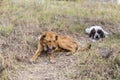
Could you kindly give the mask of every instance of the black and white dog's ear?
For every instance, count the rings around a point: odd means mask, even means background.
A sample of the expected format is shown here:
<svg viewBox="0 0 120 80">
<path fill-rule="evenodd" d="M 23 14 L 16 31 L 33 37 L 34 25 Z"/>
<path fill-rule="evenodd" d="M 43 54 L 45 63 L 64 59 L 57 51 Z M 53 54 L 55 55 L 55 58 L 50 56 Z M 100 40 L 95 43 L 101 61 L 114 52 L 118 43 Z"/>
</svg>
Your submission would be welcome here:
<svg viewBox="0 0 120 80">
<path fill-rule="evenodd" d="M 105 37 L 108 37 L 109 33 L 104 30 L 102 30 L 104 33 Z"/>
<path fill-rule="evenodd" d="M 104 31 L 100 29 L 96 32 L 101 36 L 99 37 L 104 38 L 105 36 L 104 32 L 102 32 Z"/>
<path fill-rule="evenodd" d="M 95 34 L 95 29 L 94 28 L 90 31 L 89 36 L 90 37 L 92 37 L 93 38 Z"/>
<path fill-rule="evenodd" d="M 85 31 L 86 34 L 90 34 L 90 28 L 86 28 Z"/>
<path fill-rule="evenodd" d="M 109 35 L 109 33 L 105 31 L 104 32 L 105 35 Z"/>
</svg>

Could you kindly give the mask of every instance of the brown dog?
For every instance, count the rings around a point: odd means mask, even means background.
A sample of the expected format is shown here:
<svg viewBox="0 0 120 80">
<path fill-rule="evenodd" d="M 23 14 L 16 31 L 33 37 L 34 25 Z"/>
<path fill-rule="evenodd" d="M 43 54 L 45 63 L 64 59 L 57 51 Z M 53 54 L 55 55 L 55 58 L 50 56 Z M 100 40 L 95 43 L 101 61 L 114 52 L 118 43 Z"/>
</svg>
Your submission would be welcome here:
<svg viewBox="0 0 120 80">
<path fill-rule="evenodd" d="M 66 50 L 72 53 L 75 53 L 80 47 L 81 52 L 82 51 L 86 50 L 90 48 L 90 45 L 86 46 L 88 47 L 82 48 L 74 41 L 69 37 L 67 36 L 62 35 L 58 35 L 54 32 L 50 31 L 47 32 L 44 32 L 39 39 L 38 44 L 38 48 L 36 52 L 31 59 L 32 62 L 35 61 L 42 51 L 45 51 L 49 54 L 50 62 L 53 62 L 51 63 L 56 62 L 52 59 L 54 59 L 54 57 L 53 53 L 57 51 Z"/>
</svg>

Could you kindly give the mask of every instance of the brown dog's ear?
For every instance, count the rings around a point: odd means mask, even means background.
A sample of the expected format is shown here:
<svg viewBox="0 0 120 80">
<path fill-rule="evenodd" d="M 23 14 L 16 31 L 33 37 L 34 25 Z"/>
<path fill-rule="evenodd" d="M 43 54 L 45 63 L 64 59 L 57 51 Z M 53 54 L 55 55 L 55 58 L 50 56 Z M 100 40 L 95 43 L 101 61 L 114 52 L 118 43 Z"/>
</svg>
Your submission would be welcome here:
<svg viewBox="0 0 120 80">
<path fill-rule="evenodd" d="M 41 34 L 43 35 L 40 35 L 38 39 L 41 40 L 45 38 L 45 34 Z"/>
<path fill-rule="evenodd" d="M 44 39 L 46 35 L 45 34 L 41 36 L 41 39 Z"/>
</svg>

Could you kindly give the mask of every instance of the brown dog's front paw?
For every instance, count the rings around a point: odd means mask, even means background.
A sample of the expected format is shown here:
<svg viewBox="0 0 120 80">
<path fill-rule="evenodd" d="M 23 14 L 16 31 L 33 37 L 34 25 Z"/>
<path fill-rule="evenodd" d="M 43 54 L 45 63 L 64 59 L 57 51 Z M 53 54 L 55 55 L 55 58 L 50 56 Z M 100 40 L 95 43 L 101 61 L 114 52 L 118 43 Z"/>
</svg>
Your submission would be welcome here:
<svg viewBox="0 0 120 80">
<path fill-rule="evenodd" d="M 35 63 L 35 60 L 31 58 L 29 61 L 29 63 Z"/>
<path fill-rule="evenodd" d="M 52 64 L 56 63 L 56 61 L 52 59 L 51 58 L 50 63 L 54 63 Z"/>
</svg>

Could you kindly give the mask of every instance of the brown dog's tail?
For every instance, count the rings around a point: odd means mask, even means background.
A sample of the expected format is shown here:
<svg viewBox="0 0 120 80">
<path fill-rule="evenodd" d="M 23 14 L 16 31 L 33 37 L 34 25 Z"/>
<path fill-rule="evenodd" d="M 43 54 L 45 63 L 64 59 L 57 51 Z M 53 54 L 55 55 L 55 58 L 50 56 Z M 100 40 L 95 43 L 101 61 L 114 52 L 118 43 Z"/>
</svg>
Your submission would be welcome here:
<svg viewBox="0 0 120 80">
<path fill-rule="evenodd" d="M 79 45 L 78 51 L 85 51 L 90 49 L 91 48 L 91 44 L 89 43 L 87 43 L 86 47 L 82 47 Z"/>
</svg>

